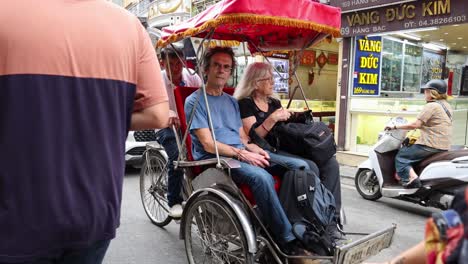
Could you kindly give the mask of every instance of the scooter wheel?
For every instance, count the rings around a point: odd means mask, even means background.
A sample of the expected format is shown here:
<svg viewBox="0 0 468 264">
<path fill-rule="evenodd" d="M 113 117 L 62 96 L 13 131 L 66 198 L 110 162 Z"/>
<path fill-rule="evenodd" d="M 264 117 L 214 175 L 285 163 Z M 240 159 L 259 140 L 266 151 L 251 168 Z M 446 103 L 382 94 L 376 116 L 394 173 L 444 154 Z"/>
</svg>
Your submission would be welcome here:
<svg viewBox="0 0 468 264">
<path fill-rule="evenodd" d="M 369 169 L 363 169 L 359 170 L 355 177 L 355 186 L 360 195 L 365 199 L 375 201 L 382 197 L 381 191 L 377 177 L 374 171 Z"/>
</svg>

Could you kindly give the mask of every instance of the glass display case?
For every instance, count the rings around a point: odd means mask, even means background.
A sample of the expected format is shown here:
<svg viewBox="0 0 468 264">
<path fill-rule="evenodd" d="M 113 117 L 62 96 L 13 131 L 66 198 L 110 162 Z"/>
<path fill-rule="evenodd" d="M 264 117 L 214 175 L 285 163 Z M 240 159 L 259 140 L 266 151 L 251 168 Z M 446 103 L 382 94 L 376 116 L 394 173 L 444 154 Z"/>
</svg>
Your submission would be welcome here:
<svg viewBox="0 0 468 264">
<path fill-rule="evenodd" d="M 382 62 L 381 69 L 382 72 L 381 77 L 381 91 L 401 91 L 401 85 L 403 54 L 403 43 L 401 42 L 390 40 L 386 38 L 383 38 Z"/>
<path fill-rule="evenodd" d="M 373 144 L 377 143 L 379 131 L 381 132 L 390 118 L 398 116 L 403 117 L 410 122 L 415 120 L 417 115 L 422 109 L 426 103 L 422 95 L 414 98 L 400 98 L 397 100 L 394 98 L 371 98 L 353 97 L 350 101 L 350 111 L 351 117 L 349 139 L 349 150 L 356 152 L 366 154 Z M 448 101 L 454 110 L 453 121 L 453 126 L 452 145 L 468 145 L 468 98 L 459 97 L 457 98 L 452 98 Z"/>
<path fill-rule="evenodd" d="M 403 79 L 402 92 L 414 92 L 419 93 L 421 85 L 422 55 L 423 51 L 422 47 L 421 47 L 407 43 L 405 43 L 404 54 Z"/>
<path fill-rule="evenodd" d="M 335 112 L 336 106 L 336 101 L 311 100 L 307 100 L 307 103 L 309 107 L 314 113 L 323 112 Z M 306 105 L 304 100 L 297 99 L 293 99 L 289 108 L 293 111 L 303 111 L 307 109 Z M 281 102 L 282 106 L 286 108 L 289 101 L 289 99 L 281 99 Z"/>
<path fill-rule="evenodd" d="M 336 101 L 314 100 L 307 100 L 307 103 L 313 114 L 314 120 L 323 121 L 334 134 L 335 128 L 336 106 Z M 307 110 L 307 108 L 304 100 L 297 99 L 293 99 L 289 108 L 290 110 L 295 111 L 302 111 Z M 281 99 L 282 106 L 286 108 L 289 101 L 289 99 Z"/>
</svg>

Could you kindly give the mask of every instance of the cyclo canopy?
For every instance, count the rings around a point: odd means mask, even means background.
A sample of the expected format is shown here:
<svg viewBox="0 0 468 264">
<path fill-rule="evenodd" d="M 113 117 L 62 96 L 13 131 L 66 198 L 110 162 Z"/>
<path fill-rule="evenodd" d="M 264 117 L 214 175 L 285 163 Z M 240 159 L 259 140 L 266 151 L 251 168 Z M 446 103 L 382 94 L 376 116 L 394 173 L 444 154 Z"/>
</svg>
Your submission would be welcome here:
<svg viewBox="0 0 468 264">
<path fill-rule="evenodd" d="M 211 38 L 219 40 L 227 40 L 246 41 L 251 52 L 279 50 L 296 50 L 303 49 L 319 41 L 328 35 L 335 37 L 340 36 L 340 28 L 341 14 L 340 9 L 308 0 L 291 0 L 287 1 L 269 0 L 225 0 L 213 5 L 199 14 L 180 24 L 163 28 L 161 38 L 158 42 L 158 46 L 162 47 L 187 37 L 206 37 L 212 32 Z"/>
</svg>

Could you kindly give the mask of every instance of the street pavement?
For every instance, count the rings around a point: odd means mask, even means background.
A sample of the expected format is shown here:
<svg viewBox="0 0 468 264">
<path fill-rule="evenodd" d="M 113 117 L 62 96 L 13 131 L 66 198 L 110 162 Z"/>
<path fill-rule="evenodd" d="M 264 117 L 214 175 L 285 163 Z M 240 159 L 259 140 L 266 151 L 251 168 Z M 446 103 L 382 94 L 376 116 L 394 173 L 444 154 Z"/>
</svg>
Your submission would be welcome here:
<svg viewBox="0 0 468 264">
<path fill-rule="evenodd" d="M 139 195 L 139 172 L 135 170 L 127 172 L 124 182 L 121 221 L 121 225 L 117 233 L 117 238 L 112 241 L 104 262 L 106 264 L 174 264 L 187 263 L 183 241 L 178 238 L 179 225 L 173 221 L 163 229 L 152 225 L 144 212 Z M 368 260 L 372 262 L 384 261 L 423 239 L 425 219 L 437 209 L 426 208 L 405 202 L 384 198 L 374 202 L 362 199 L 354 188 L 354 175 L 357 168 L 346 166 L 341 166 L 343 203 L 346 214 L 347 220 L 344 231 L 365 232 L 374 232 L 382 228 L 390 226 L 393 222 L 398 225 L 391 247 Z"/>
</svg>

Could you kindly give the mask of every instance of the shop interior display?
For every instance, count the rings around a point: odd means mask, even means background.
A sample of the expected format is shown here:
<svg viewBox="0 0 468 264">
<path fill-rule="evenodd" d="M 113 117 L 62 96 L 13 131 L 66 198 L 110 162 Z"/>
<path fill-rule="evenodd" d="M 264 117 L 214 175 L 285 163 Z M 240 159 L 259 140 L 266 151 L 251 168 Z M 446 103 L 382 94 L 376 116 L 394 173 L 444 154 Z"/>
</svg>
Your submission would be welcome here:
<svg viewBox="0 0 468 264">
<path fill-rule="evenodd" d="M 405 47 L 404 58 L 403 86 L 402 89 L 403 92 L 419 92 L 421 84 L 421 75 L 422 53 L 422 47 L 421 47 L 407 43 L 403 43 Z"/>
<path fill-rule="evenodd" d="M 464 66 L 462 70 L 461 71 L 461 89 L 460 94 L 463 95 L 468 95 L 468 66 Z"/>
<path fill-rule="evenodd" d="M 443 66 L 445 62 L 445 55 L 437 52 L 433 52 L 428 50 L 424 50 L 423 52 L 422 71 L 422 83 L 426 83 L 430 80 L 435 79 L 441 79 L 442 77 L 443 70 Z"/>
<path fill-rule="evenodd" d="M 402 98 L 398 100 L 391 98 L 373 98 L 353 97 L 350 102 L 350 105 L 352 118 L 355 122 L 356 144 L 361 145 L 370 146 L 376 143 L 378 139 L 378 133 L 381 132 L 390 118 L 396 116 L 402 116 L 410 121 L 415 120 L 416 116 L 422 109 L 426 103 L 422 95 L 416 98 Z M 468 126 L 468 121 L 466 118 L 468 111 L 468 98 L 454 98 L 448 101 L 452 107 L 457 112 L 454 116 L 454 133 L 453 144 L 458 145 L 464 145 L 468 142 L 468 138 L 465 138 L 466 131 Z"/>
<path fill-rule="evenodd" d="M 400 91 L 401 81 L 401 72 L 403 53 L 403 43 L 394 41 L 384 38 L 383 41 L 382 59 L 381 90 L 384 91 Z"/>
<path fill-rule="evenodd" d="M 315 112 L 334 112 L 336 109 L 336 101 L 314 100 L 307 100 L 307 104 L 312 111 Z M 293 111 L 303 111 L 307 109 L 307 107 L 303 99 L 293 99 L 289 108 Z M 281 99 L 281 103 L 283 107 L 287 107 L 288 102 L 289 104 L 289 99 Z"/>
</svg>

